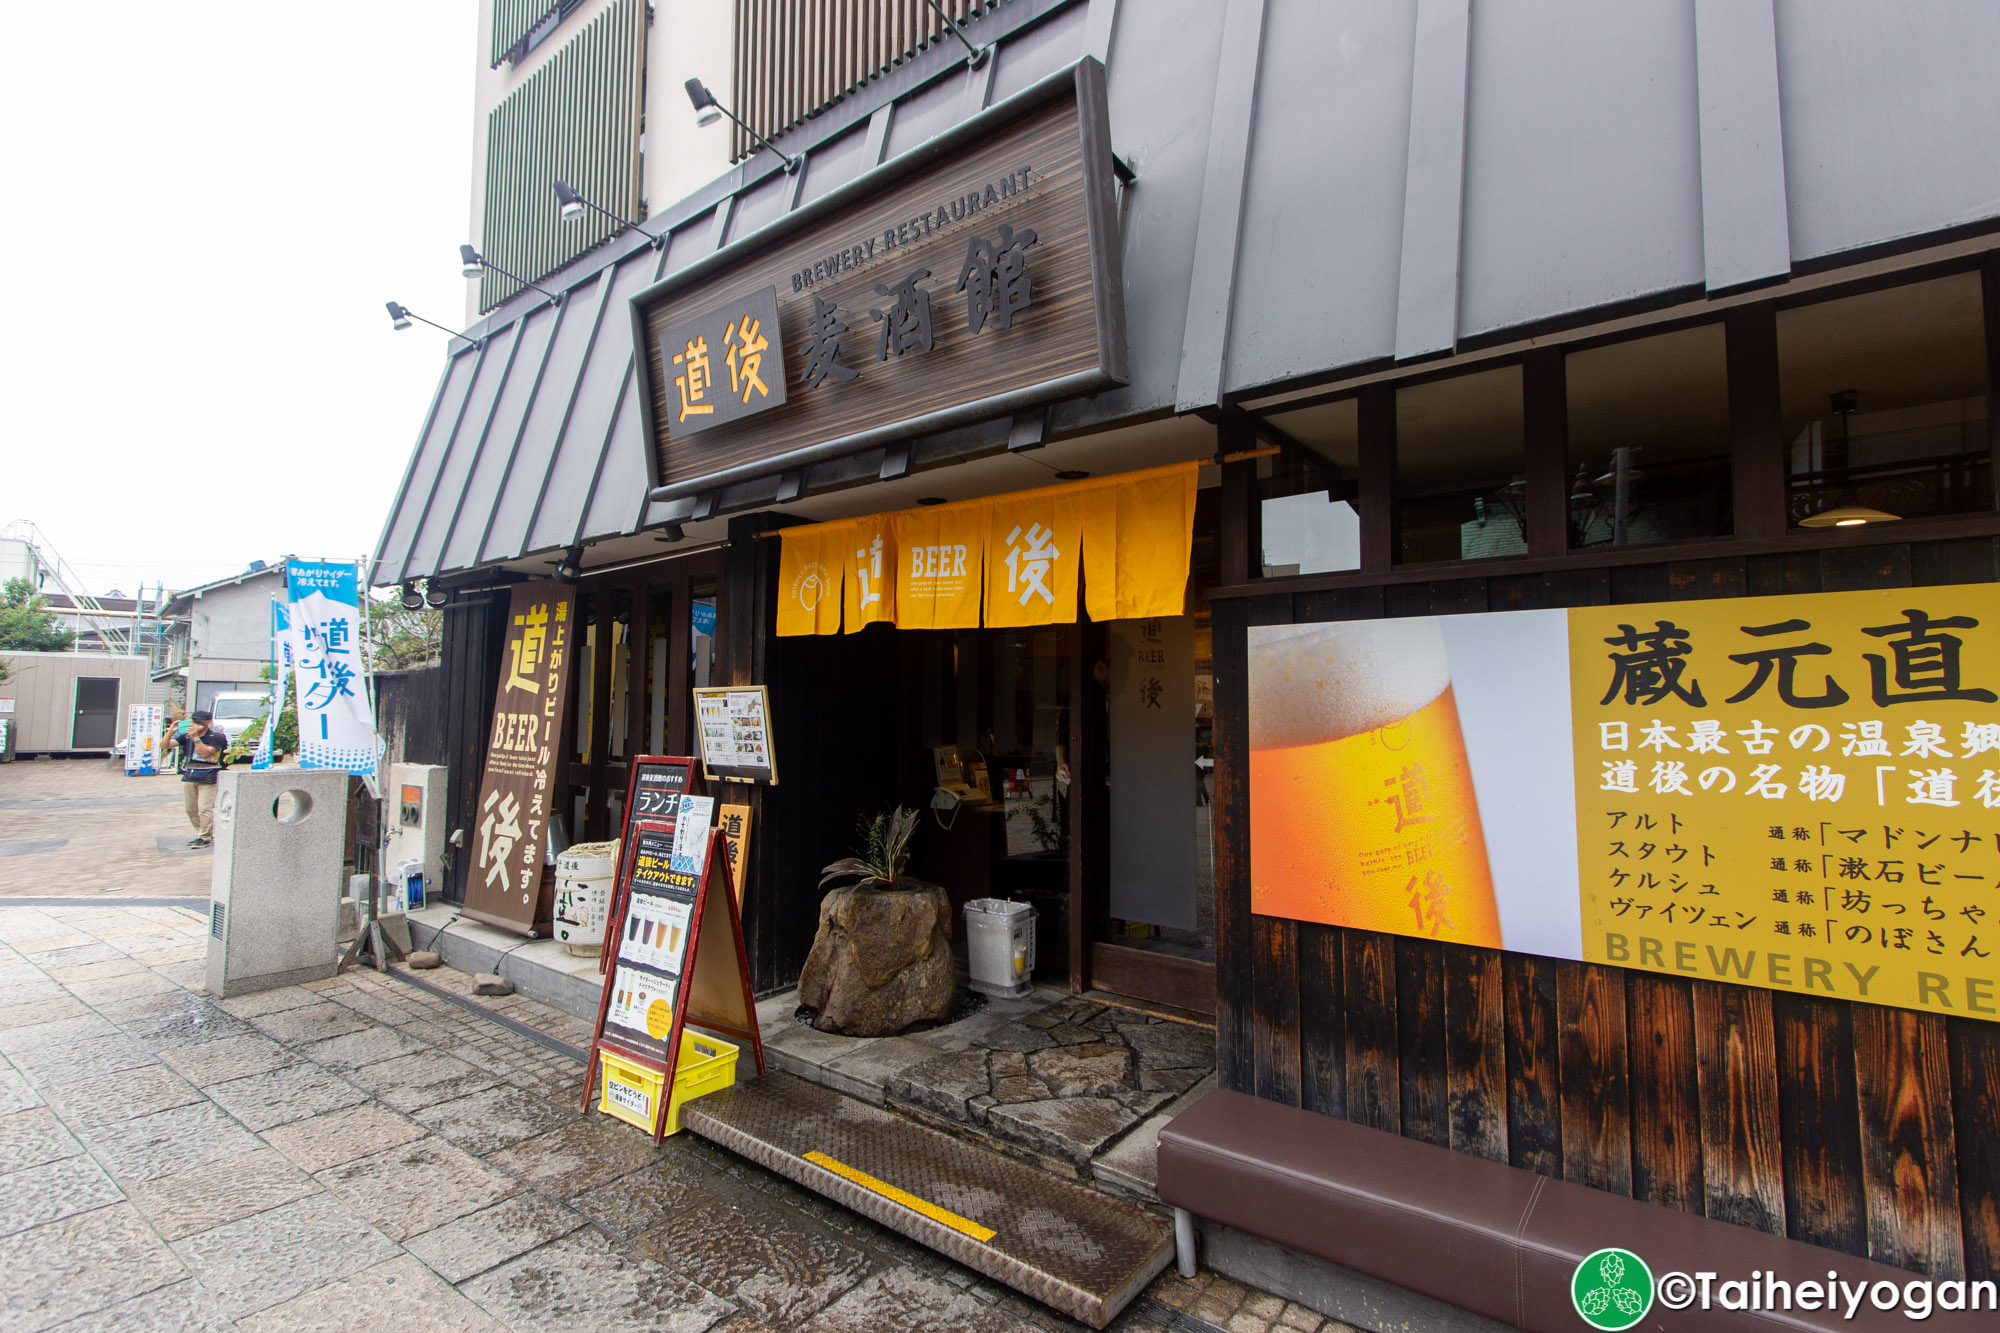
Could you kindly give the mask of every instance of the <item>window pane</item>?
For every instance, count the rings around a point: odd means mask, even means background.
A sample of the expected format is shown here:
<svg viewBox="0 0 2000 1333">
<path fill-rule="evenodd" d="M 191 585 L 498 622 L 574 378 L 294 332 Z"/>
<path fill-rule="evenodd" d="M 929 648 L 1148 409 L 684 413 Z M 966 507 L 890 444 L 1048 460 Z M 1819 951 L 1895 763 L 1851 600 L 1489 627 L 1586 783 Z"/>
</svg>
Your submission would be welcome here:
<svg viewBox="0 0 2000 1333">
<path fill-rule="evenodd" d="M 1729 415 L 1725 332 L 1719 324 L 1573 353 L 1566 358 L 1569 471 L 1569 544 L 1574 547 L 1632 544 L 1725 534 L 1732 531 Z"/>
<path fill-rule="evenodd" d="M 1981 287 L 1977 274 L 1964 274 L 1782 311 L 1777 316 L 1781 408 L 1788 447 L 1788 510 L 1794 523 L 1832 507 L 1857 505 L 1908 518 L 1992 508 Z"/>
<path fill-rule="evenodd" d="M 1358 460 L 1357 402 L 1351 398 L 1272 416 L 1267 420 L 1298 444 L 1284 446 L 1277 455 L 1258 460 L 1258 493 L 1260 498 L 1262 546 L 1261 574 L 1273 576 L 1359 569 Z"/>
<path fill-rule="evenodd" d="M 1412 563 L 1525 554 L 1525 454 L 1521 371 L 1516 365 L 1399 389 L 1396 398 L 1398 559 Z"/>
</svg>

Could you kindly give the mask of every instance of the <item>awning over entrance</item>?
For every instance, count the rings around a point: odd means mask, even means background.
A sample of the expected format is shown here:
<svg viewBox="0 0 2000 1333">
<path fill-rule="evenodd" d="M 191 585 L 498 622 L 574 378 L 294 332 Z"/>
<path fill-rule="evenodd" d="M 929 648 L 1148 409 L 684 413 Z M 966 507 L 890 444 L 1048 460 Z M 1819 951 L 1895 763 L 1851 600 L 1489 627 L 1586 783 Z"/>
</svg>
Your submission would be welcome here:
<svg viewBox="0 0 2000 1333">
<path fill-rule="evenodd" d="M 985 498 L 785 529 L 777 633 L 781 636 L 852 633 L 879 621 L 907 628 L 1009 627 L 1074 622 L 1080 581 L 1092 620 L 1181 615 L 1190 560 L 1198 465 L 1191 462 Z"/>
</svg>

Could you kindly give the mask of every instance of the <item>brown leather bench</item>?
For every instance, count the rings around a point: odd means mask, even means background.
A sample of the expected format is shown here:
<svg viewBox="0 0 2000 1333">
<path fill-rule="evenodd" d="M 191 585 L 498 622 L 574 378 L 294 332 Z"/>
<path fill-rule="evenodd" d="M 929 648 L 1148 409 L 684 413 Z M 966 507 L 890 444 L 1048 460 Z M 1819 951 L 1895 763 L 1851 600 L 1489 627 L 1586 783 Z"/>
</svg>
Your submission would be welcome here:
<svg viewBox="0 0 2000 1333">
<path fill-rule="evenodd" d="M 1172 1120 L 1158 1136 L 1158 1194 L 1175 1209 L 1182 1273 L 1193 1275 L 1193 1216 L 1203 1217 L 1354 1271 L 1520 1328 L 1574 1333 L 1587 1328 L 1572 1305 L 1571 1286 L 1578 1263 L 1598 1249 L 1613 1245 L 1639 1254 L 1657 1279 L 1669 1272 L 1714 1272 L 1716 1284 L 1769 1271 L 1784 1283 L 1824 1282 L 1832 1269 L 1846 1282 L 1908 1284 L 1916 1275 L 1860 1258 L 1609 1193 L 1243 1094 L 1217 1090 Z M 1656 1302 L 1641 1326 L 1648 1330 L 1908 1329 L 1912 1323 L 1898 1310 L 1882 1312 L 1863 1299 L 1852 1320 L 1830 1311 L 1754 1312 L 1694 1307 L 1676 1312 Z M 1932 1315 L 1944 1328 L 1981 1326 L 1992 1314 Z"/>
</svg>

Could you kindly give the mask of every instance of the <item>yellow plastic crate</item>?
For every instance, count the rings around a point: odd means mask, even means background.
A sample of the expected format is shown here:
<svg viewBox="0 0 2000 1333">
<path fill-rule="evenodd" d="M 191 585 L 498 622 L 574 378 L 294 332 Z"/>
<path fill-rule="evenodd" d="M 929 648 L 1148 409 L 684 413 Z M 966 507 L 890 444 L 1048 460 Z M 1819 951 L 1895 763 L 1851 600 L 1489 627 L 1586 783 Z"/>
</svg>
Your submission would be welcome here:
<svg viewBox="0 0 2000 1333">
<path fill-rule="evenodd" d="M 733 1085 L 738 1046 L 714 1037 L 684 1030 L 681 1037 L 672 1098 L 668 1108 L 665 1131 L 668 1136 L 680 1132 L 679 1111 L 685 1102 Z M 663 1074 L 608 1050 L 600 1050 L 600 1111 L 651 1133 L 664 1079 Z"/>
</svg>

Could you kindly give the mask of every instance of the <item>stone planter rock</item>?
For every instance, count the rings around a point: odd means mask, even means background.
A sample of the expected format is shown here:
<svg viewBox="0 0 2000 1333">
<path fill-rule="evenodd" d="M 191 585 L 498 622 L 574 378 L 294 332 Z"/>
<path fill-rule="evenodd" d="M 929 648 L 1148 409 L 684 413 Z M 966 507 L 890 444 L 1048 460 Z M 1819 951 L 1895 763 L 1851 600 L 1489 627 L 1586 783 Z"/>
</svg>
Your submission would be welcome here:
<svg viewBox="0 0 2000 1333">
<path fill-rule="evenodd" d="M 812 1025 L 822 1031 L 854 1036 L 887 1036 L 921 1024 L 947 1021 L 955 1010 L 956 981 L 950 948 L 951 916 L 949 901 L 942 888 L 905 879 L 894 889 L 852 887 L 830 891 L 822 901 L 817 934 L 800 979 L 798 994 L 801 1007 L 817 1012 Z"/>
</svg>

